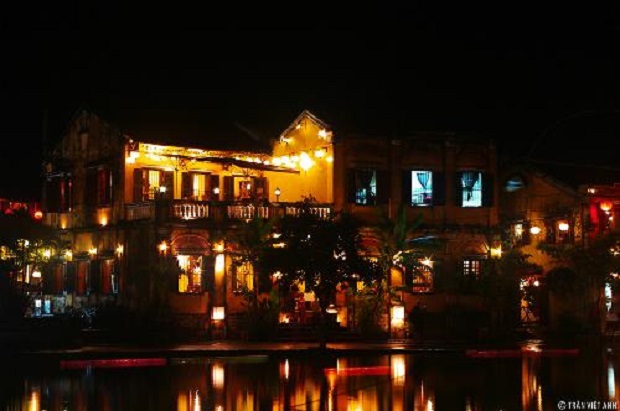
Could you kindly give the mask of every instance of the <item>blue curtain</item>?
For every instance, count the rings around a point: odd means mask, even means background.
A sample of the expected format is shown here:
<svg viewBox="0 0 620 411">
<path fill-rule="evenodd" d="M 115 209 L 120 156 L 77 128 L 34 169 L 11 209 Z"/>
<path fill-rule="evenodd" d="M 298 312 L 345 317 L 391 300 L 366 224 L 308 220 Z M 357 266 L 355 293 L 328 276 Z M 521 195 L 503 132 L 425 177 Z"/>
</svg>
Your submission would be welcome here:
<svg viewBox="0 0 620 411">
<path fill-rule="evenodd" d="M 467 194 L 467 201 L 471 200 L 472 194 L 473 189 L 479 177 L 479 173 L 472 171 L 467 171 L 462 173 L 462 177 L 461 177 L 464 190 Z"/>
<path fill-rule="evenodd" d="M 425 171 L 421 172 L 417 172 L 417 177 L 418 181 L 422 187 L 426 190 L 427 189 L 427 185 L 429 181 L 430 177 L 430 172 L 428 171 Z"/>
</svg>

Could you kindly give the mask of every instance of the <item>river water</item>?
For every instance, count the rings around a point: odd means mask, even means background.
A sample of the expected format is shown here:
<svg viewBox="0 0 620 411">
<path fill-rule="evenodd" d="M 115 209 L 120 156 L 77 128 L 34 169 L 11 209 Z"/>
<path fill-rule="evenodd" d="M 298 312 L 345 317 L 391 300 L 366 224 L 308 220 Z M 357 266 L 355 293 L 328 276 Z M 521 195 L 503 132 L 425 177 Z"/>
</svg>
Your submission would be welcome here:
<svg viewBox="0 0 620 411">
<path fill-rule="evenodd" d="M 6 410 L 214 410 L 218 411 L 231 410 L 338 410 L 349 411 L 382 410 L 526 410 L 617 409 L 620 404 L 616 400 L 620 392 L 620 346 L 594 342 L 566 350 L 545 349 L 535 343 L 521 350 L 497 350 L 383 354 L 375 353 L 342 355 L 338 354 L 305 354 L 281 352 L 277 354 L 211 357 L 144 359 L 67 361 L 45 366 L 12 364 L 5 365 L 1 375 L 0 397 Z"/>
</svg>

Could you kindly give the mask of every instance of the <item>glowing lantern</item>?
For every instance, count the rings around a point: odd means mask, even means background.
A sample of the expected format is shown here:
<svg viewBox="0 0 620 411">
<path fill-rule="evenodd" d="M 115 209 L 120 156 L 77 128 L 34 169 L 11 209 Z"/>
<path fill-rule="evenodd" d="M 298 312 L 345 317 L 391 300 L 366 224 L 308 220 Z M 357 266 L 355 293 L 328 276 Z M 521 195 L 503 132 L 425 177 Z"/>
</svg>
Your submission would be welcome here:
<svg viewBox="0 0 620 411">
<path fill-rule="evenodd" d="M 39 210 L 34 213 L 34 218 L 38 220 L 41 220 L 43 218 L 43 214 L 42 211 Z"/>
<path fill-rule="evenodd" d="M 601 210 L 606 212 L 612 209 L 613 208 L 613 204 L 612 202 L 608 200 L 605 200 L 600 202 L 599 207 Z"/>
<path fill-rule="evenodd" d="M 532 226 L 530 229 L 530 233 L 534 235 L 536 235 L 540 233 L 541 232 L 541 228 L 537 226 Z"/>
</svg>

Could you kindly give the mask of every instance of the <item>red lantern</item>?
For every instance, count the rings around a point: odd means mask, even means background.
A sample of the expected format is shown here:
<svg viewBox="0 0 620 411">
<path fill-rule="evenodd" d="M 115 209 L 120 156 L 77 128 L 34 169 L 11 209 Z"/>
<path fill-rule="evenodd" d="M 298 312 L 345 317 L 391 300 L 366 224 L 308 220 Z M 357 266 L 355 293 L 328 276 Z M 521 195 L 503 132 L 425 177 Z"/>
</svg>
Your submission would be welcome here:
<svg viewBox="0 0 620 411">
<path fill-rule="evenodd" d="M 34 213 L 34 217 L 35 219 L 40 220 L 42 219 L 43 215 L 42 211 L 39 210 Z"/>
<path fill-rule="evenodd" d="M 613 204 L 612 202 L 608 200 L 604 200 L 599 203 L 599 208 L 604 211 L 608 211 L 612 209 L 613 208 Z"/>
</svg>

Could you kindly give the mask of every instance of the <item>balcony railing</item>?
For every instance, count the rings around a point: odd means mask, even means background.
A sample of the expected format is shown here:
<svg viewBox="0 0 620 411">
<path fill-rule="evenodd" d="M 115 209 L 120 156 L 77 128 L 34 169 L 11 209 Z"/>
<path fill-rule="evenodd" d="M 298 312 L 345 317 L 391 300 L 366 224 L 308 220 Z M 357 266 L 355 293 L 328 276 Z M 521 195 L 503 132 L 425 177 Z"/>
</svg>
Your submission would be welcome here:
<svg viewBox="0 0 620 411">
<path fill-rule="evenodd" d="M 204 219 L 209 218 L 209 203 L 205 202 L 190 201 L 174 200 L 171 206 L 171 210 L 172 218 L 179 219 L 187 220 L 200 219 Z"/>
<path fill-rule="evenodd" d="M 304 208 L 294 203 L 283 203 L 263 205 L 259 205 L 236 203 L 215 203 L 186 200 L 174 200 L 160 203 L 156 201 L 126 204 L 125 209 L 125 219 L 130 221 L 137 220 L 149 220 L 157 218 L 168 220 L 208 220 L 212 221 L 243 220 L 251 219 L 255 217 L 264 218 L 291 216 L 299 216 Z M 325 219 L 330 217 L 332 213 L 332 205 L 317 205 L 309 207 L 309 211 L 320 218 Z"/>
<path fill-rule="evenodd" d="M 125 204 L 125 219 L 129 221 L 136 220 L 151 219 L 154 215 L 154 203 L 150 202 L 143 202 L 139 203 Z"/>
</svg>

